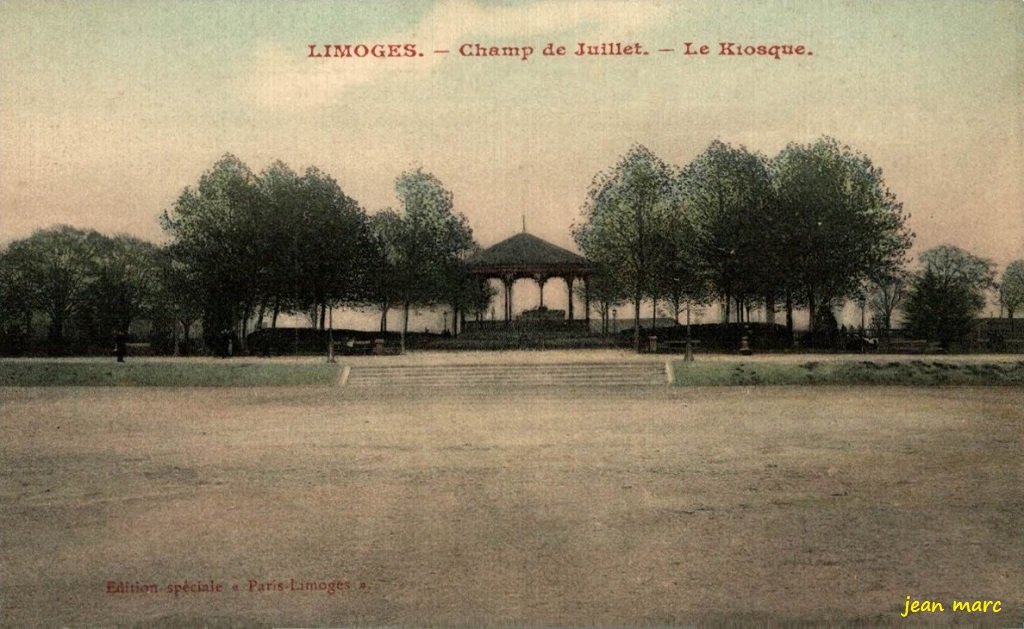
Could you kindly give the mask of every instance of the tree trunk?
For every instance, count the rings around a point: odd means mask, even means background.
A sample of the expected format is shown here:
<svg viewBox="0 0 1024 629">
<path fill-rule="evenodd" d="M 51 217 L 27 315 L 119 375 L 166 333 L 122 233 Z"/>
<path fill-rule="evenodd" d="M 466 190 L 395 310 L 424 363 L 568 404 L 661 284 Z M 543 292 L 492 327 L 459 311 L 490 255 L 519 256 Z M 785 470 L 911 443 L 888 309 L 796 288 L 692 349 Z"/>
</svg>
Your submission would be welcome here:
<svg viewBox="0 0 1024 629">
<path fill-rule="evenodd" d="M 410 306 L 409 302 L 404 302 L 403 307 L 403 321 L 400 338 L 400 352 L 404 355 L 406 346 L 406 335 L 408 330 L 409 312 Z"/>
<path fill-rule="evenodd" d="M 787 290 L 785 302 L 786 318 L 786 325 L 787 333 L 789 337 L 791 345 L 795 342 L 794 333 L 793 310 L 793 302 L 791 293 Z"/>
<path fill-rule="evenodd" d="M 816 299 L 813 291 L 809 291 L 808 296 L 808 305 L 809 325 L 811 344 L 813 347 L 816 343 L 817 333 L 816 316 Z"/>
<path fill-rule="evenodd" d="M 634 348 L 637 353 L 640 353 L 641 349 L 640 340 L 640 303 L 641 299 L 638 290 L 634 296 Z"/>
<path fill-rule="evenodd" d="M 65 319 L 63 315 L 56 315 L 51 317 L 51 324 L 49 332 L 49 339 L 55 346 L 60 347 L 63 345 L 63 334 Z"/>
<path fill-rule="evenodd" d="M 273 310 L 272 315 L 272 320 L 271 327 L 276 330 L 278 316 L 280 312 L 280 296 L 275 296 L 275 301 Z"/>
<path fill-rule="evenodd" d="M 240 340 L 240 349 L 243 353 L 247 351 L 247 339 L 249 319 L 251 318 L 253 305 L 248 303 L 244 306 L 242 321 L 242 326 Z"/>
<path fill-rule="evenodd" d="M 693 361 L 692 335 L 691 334 L 691 305 L 689 301 L 687 301 L 686 308 L 686 348 L 685 361 Z"/>
</svg>

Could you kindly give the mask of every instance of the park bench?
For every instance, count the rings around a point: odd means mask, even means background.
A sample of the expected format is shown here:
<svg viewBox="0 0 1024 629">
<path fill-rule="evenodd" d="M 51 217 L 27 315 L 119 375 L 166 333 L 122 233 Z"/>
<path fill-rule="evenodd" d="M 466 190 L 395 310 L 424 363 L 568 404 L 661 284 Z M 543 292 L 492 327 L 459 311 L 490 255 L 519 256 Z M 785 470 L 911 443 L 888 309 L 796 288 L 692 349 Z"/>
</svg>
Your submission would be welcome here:
<svg viewBox="0 0 1024 629">
<path fill-rule="evenodd" d="M 659 353 L 684 353 L 686 350 L 687 340 L 668 340 L 658 344 Z M 691 340 L 690 343 L 691 349 L 695 350 L 700 344 L 700 340 Z"/>
<path fill-rule="evenodd" d="M 383 339 L 366 340 L 350 339 L 346 341 L 338 341 L 331 343 L 330 352 L 332 356 L 337 354 L 344 355 L 368 355 L 388 353 L 385 347 Z"/>
<path fill-rule="evenodd" d="M 150 343 L 146 342 L 128 342 L 126 345 L 128 355 L 142 356 L 152 355 L 152 348 Z"/>
<path fill-rule="evenodd" d="M 940 344 L 924 340 L 912 339 L 903 339 L 899 340 L 890 340 L 886 348 L 886 352 L 891 353 L 920 354 L 931 353 L 940 353 L 944 352 Z"/>
<path fill-rule="evenodd" d="M 340 343 L 336 342 L 335 347 L 339 350 L 342 355 L 367 355 L 373 353 L 373 342 L 368 340 L 365 341 L 353 339 Z"/>
</svg>

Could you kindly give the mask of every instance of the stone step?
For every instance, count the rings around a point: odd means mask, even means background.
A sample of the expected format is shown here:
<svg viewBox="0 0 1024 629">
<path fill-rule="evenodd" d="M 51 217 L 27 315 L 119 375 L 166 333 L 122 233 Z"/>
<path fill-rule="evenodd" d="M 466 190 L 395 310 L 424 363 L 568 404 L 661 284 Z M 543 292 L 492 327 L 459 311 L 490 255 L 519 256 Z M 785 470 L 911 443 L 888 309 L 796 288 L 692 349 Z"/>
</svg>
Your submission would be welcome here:
<svg viewBox="0 0 1024 629">
<path fill-rule="evenodd" d="M 517 386 L 569 384 L 583 386 L 634 385 L 641 386 L 666 384 L 665 378 L 645 378 L 641 379 L 619 378 L 592 379 L 556 378 L 513 379 L 490 380 L 486 379 L 448 380 L 434 380 L 420 379 L 416 380 L 364 379 L 353 378 L 347 382 L 347 386 L 389 386 L 393 385 L 414 386 L 446 386 L 451 387 L 477 385 L 496 386 Z"/>
<path fill-rule="evenodd" d="M 656 365 L 624 366 L 613 365 L 596 367 L 586 366 L 548 366 L 544 365 L 524 366 L 491 367 L 487 366 L 460 368 L 453 368 L 441 366 L 434 366 L 412 367 L 404 366 L 388 368 L 357 366 L 352 366 L 352 369 L 358 369 L 370 373 L 374 372 L 387 373 L 433 371 L 442 371 L 450 373 L 475 373 L 479 372 L 494 373 L 502 373 L 541 370 L 551 372 L 606 372 L 610 371 L 627 372 L 647 372 L 664 370 L 664 364 Z"/>
<path fill-rule="evenodd" d="M 484 387 L 507 386 L 513 387 L 552 386 L 664 386 L 666 382 L 664 365 L 660 363 L 578 363 L 548 364 L 430 365 L 352 366 L 345 384 L 352 387 L 411 386 L 423 387 Z"/>
<path fill-rule="evenodd" d="M 420 372 L 428 371 L 435 372 L 443 371 L 449 373 L 506 373 L 542 370 L 548 372 L 608 372 L 612 371 L 647 372 L 656 372 L 664 370 L 664 363 L 646 363 L 632 364 L 625 364 L 578 364 L 550 365 L 545 364 L 537 365 L 467 365 L 415 366 L 407 365 L 385 366 L 352 366 L 353 370 L 357 369 L 366 373 L 387 373 Z"/>
</svg>

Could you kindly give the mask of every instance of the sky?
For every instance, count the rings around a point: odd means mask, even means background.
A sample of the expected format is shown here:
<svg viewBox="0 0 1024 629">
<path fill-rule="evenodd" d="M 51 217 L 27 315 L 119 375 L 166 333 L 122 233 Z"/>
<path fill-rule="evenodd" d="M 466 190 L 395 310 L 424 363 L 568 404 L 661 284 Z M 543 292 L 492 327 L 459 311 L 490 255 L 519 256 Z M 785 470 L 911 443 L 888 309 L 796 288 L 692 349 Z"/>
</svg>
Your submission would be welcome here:
<svg viewBox="0 0 1024 629">
<path fill-rule="evenodd" d="M 881 169 L 918 235 L 913 254 L 942 243 L 955 244 L 1000 264 L 1024 257 L 1024 1 L 906 1 L 768 0 L 728 2 L 512 2 L 457 0 L 418 2 L 38 1 L 0 0 L 0 245 L 59 223 L 165 241 L 157 218 L 224 153 L 235 153 L 257 173 L 279 159 L 298 171 L 312 165 L 328 173 L 370 213 L 395 205 L 394 179 L 417 166 L 436 175 L 454 194 L 456 208 L 467 216 L 479 243 L 485 247 L 519 231 L 524 214 L 529 232 L 571 248 L 571 231 L 595 174 L 611 168 L 633 143 L 645 145 L 669 163 L 683 167 L 716 139 L 773 156 L 790 142 L 806 143 L 826 134 L 866 155 Z M 310 44 L 412 44 L 422 56 L 395 58 L 309 58 Z M 811 55 L 782 57 L 718 55 L 719 43 L 804 45 Z M 648 55 L 576 57 L 577 43 L 640 43 Z M 461 45 L 534 46 L 531 58 L 462 56 Z M 681 51 L 686 41 L 709 44 L 708 56 L 686 56 Z M 540 51 L 549 42 L 566 46 L 567 56 L 545 58 Z"/>
</svg>

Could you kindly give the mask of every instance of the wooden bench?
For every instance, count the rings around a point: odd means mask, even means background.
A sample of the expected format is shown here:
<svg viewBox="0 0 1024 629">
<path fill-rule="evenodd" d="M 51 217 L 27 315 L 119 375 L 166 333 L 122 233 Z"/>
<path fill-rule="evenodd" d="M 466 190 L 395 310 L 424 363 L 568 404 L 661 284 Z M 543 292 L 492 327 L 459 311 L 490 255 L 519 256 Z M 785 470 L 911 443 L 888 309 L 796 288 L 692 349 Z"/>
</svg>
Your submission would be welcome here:
<svg viewBox="0 0 1024 629">
<path fill-rule="evenodd" d="M 671 340 L 667 341 L 658 341 L 658 353 L 681 353 L 685 352 L 687 343 L 686 340 Z M 690 343 L 691 349 L 695 349 L 700 345 L 700 341 L 696 340 L 691 340 Z"/>
<path fill-rule="evenodd" d="M 153 354 L 151 344 L 147 342 L 130 342 L 126 344 L 127 352 L 129 356 L 135 355 L 136 356 L 148 356 Z"/>
<path fill-rule="evenodd" d="M 348 340 L 350 341 L 335 344 L 343 355 L 367 355 L 373 352 L 373 341 Z"/>
<path fill-rule="evenodd" d="M 334 341 L 330 348 L 330 355 L 369 355 L 379 353 L 386 353 L 384 341 L 382 339 L 366 340 L 350 339 L 346 341 Z M 378 344 L 380 347 L 379 351 L 377 348 Z"/>
<path fill-rule="evenodd" d="M 940 344 L 924 340 L 912 339 L 902 340 L 889 341 L 881 350 L 890 353 L 923 354 L 928 353 L 943 353 L 944 351 Z"/>
</svg>

